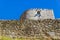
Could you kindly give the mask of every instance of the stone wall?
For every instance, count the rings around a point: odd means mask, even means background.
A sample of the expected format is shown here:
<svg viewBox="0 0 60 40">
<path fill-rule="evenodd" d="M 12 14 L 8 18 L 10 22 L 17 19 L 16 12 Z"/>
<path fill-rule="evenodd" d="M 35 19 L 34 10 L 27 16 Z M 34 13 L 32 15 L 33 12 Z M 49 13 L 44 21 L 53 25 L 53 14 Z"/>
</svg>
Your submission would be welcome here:
<svg viewBox="0 0 60 40">
<path fill-rule="evenodd" d="M 46 38 L 51 37 L 49 38 L 59 39 L 60 37 L 60 20 L 56 20 L 48 19 L 44 19 L 46 20 L 41 20 L 35 21 L 37 20 L 33 21 L 35 20 L 26 20 L 21 24 L 20 25 L 20 21 L 14 20 L 4 21 L 0 21 L 0 31 L 1 29 L 0 34 L 2 36 L 7 36 L 13 38 L 27 37 L 39 37 L 37 38 L 41 37 Z"/>
<path fill-rule="evenodd" d="M 22 15 L 27 19 L 35 20 L 46 19 L 55 19 L 55 17 L 52 9 L 31 9 L 27 11 L 25 11 L 27 12 Z M 40 13 L 41 14 L 37 14 L 38 10 Z M 37 16 L 40 15 L 39 17 Z M 27 15 L 24 15 L 25 14 Z"/>
</svg>

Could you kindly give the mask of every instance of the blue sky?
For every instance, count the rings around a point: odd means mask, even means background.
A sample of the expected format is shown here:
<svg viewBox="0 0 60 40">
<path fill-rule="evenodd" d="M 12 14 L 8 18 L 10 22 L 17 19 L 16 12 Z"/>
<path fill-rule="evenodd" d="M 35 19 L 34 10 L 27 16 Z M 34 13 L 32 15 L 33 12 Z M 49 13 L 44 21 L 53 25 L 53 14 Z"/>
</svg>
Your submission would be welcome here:
<svg viewBox="0 0 60 40">
<path fill-rule="evenodd" d="M 60 18 L 60 0 L 0 0 L 0 19 L 11 20 L 19 20 L 20 18 L 20 17 L 25 10 L 32 8 L 44 8 L 42 9 L 46 8 L 49 9 L 53 9 L 54 11 L 55 18 Z"/>
</svg>

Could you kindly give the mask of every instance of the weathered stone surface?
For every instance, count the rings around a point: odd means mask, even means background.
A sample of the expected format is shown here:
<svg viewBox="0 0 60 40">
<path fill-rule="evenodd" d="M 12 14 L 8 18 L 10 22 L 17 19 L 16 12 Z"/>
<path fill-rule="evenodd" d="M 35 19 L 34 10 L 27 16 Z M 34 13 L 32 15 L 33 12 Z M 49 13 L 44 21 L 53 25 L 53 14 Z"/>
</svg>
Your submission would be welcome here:
<svg viewBox="0 0 60 40">
<path fill-rule="evenodd" d="M 38 37 L 47 38 L 52 38 L 56 39 L 54 38 L 59 39 L 60 37 L 60 20 L 55 20 L 57 19 L 53 20 L 55 19 L 51 20 L 53 19 L 45 19 L 43 20 L 37 20 L 39 21 L 33 20 L 23 20 L 25 21 L 21 24 L 20 25 L 20 21 L 15 20 L 11 20 L 7 21 L 9 20 L 5 21 L 0 21 L 0 35 L 3 36 L 8 36 L 12 38 L 16 38 L 25 37 L 36 37 L 40 38 Z"/>
</svg>

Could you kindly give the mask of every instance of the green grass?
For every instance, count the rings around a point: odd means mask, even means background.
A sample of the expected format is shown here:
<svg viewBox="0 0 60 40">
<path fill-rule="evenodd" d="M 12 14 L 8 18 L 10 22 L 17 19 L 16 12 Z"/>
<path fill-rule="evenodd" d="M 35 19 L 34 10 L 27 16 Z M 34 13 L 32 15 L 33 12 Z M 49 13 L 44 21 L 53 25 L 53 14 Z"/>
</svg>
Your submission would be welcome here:
<svg viewBox="0 0 60 40">
<path fill-rule="evenodd" d="M 0 39 L 3 40 L 12 40 L 12 38 L 4 36 L 0 36 Z"/>
<path fill-rule="evenodd" d="M 4 36 L 0 36 L 0 40 L 43 40 L 43 37 L 42 39 L 40 38 L 13 38 L 15 39 L 8 37 Z"/>
</svg>

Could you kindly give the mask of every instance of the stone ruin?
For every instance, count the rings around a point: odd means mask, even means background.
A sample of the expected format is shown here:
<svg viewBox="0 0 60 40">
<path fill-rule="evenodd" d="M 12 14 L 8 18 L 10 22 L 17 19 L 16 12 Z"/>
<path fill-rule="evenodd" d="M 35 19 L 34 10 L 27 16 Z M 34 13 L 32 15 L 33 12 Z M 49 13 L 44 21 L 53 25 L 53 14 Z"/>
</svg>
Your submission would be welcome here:
<svg viewBox="0 0 60 40">
<path fill-rule="evenodd" d="M 53 12 L 53 10 L 43 9 L 45 10 L 41 9 L 31 9 L 26 11 L 25 11 L 23 15 L 22 15 L 20 20 L 9 20 L 3 21 L 5 20 L 0 20 L 0 36 L 5 36 L 13 38 L 19 38 L 23 37 L 24 38 L 28 38 L 29 37 L 33 39 L 34 37 L 37 38 L 38 38 L 38 40 L 40 40 L 41 37 L 42 39 L 43 40 L 51 40 L 55 39 L 60 40 L 60 20 L 56 19 L 55 18 Z M 39 14 L 39 15 L 38 16 L 38 14 Z M 41 20 L 40 21 L 40 19 L 41 19 Z M 42 19 L 43 19 L 43 20 L 42 21 Z"/>
<path fill-rule="evenodd" d="M 52 9 L 30 9 L 26 11 L 25 12 L 22 17 L 26 18 L 27 19 L 34 20 L 47 19 L 55 19 L 54 13 Z"/>
</svg>

